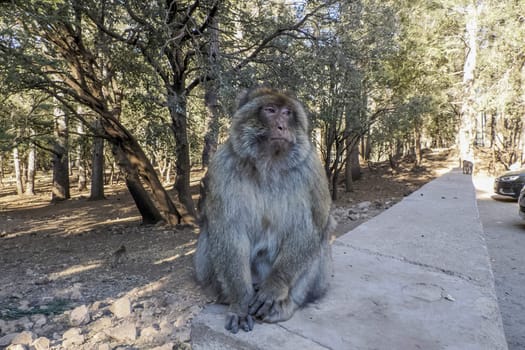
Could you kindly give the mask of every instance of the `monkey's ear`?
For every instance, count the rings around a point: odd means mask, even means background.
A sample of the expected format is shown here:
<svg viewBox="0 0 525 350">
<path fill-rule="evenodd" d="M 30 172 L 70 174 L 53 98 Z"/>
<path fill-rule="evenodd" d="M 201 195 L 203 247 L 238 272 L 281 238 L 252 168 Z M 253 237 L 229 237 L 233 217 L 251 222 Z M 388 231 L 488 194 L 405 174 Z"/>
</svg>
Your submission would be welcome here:
<svg viewBox="0 0 525 350">
<path fill-rule="evenodd" d="M 237 96 L 236 100 L 236 104 L 237 110 L 241 108 L 244 105 L 250 100 L 250 96 L 251 90 L 249 89 L 243 89 Z"/>
<path fill-rule="evenodd" d="M 267 94 L 276 94 L 277 90 L 273 89 L 267 82 L 262 84 L 256 85 L 248 89 L 243 89 L 238 95 L 236 101 L 237 105 L 237 109 L 239 109 L 254 98 L 260 96 Z"/>
</svg>

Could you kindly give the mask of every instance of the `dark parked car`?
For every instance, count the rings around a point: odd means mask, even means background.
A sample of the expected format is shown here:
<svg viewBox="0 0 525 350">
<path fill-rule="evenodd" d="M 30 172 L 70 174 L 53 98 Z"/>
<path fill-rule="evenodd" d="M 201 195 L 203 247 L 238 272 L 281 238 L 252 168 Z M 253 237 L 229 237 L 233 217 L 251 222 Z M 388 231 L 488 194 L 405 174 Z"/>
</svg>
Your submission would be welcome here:
<svg viewBox="0 0 525 350">
<path fill-rule="evenodd" d="M 518 200 L 518 206 L 519 214 L 521 218 L 525 219 L 525 187 L 523 187 L 520 193 Z"/>
<path fill-rule="evenodd" d="M 494 191 L 498 194 L 506 196 L 510 196 L 515 198 L 519 197 L 521 189 L 522 189 L 525 183 L 525 168 L 514 171 L 510 171 L 496 178 L 494 184 Z"/>
</svg>

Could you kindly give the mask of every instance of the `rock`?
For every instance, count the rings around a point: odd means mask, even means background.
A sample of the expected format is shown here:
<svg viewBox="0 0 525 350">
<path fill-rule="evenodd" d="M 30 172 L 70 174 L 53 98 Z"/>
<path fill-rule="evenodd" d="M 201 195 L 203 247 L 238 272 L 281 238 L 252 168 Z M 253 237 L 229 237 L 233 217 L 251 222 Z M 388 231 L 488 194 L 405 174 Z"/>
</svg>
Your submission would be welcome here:
<svg viewBox="0 0 525 350">
<path fill-rule="evenodd" d="M 50 346 L 50 341 L 48 338 L 44 337 L 39 337 L 41 338 L 37 338 L 32 344 L 32 347 L 36 350 L 49 350 Z"/>
<path fill-rule="evenodd" d="M 126 322 L 121 325 L 108 330 L 106 333 L 108 336 L 120 342 L 129 341 L 135 341 L 137 337 L 137 331 L 134 324 L 130 322 Z"/>
<path fill-rule="evenodd" d="M 131 303 L 128 297 L 122 297 L 114 302 L 112 306 L 110 307 L 110 311 L 118 318 L 125 318 L 131 315 Z"/>
<path fill-rule="evenodd" d="M 18 305 L 19 310 L 26 311 L 30 309 L 29 304 L 31 303 L 27 300 L 21 300 L 19 303 L 19 307 Z"/>
<path fill-rule="evenodd" d="M 47 319 L 45 315 L 41 314 L 36 314 L 35 316 L 34 314 L 31 318 L 34 323 L 34 327 L 39 328 L 40 328 L 46 324 L 47 323 Z"/>
<path fill-rule="evenodd" d="M 199 305 L 194 305 L 190 307 L 190 310 L 189 310 L 192 317 L 198 314 L 202 311 L 203 307 Z"/>
<path fill-rule="evenodd" d="M 99 332 L 111 328 L 112 324 L 112 322 L 110 317 L 103 317 L 98 319 L 90 325 L 91 331 L 94 332 Z"/>
<path fill-rule="evenodd" d="M 29 330 L 33 324 L 26 315 L 24 317 L 8 322 L 6 334 L 8 332 L 12 333 L 15 332 L 21 332 L 24 330 Z"/>
<path fill-rule="evenodd" d="M 159 324 L 161 332 L 165 334 L 172 334 L 174 331 L 174 327 L 171 322 L 166 319 L 163 319 Z"/>
<path fill-rule="evenodd" d="M 368 210 L 368 209 L 372 203 L 369 201 L 365 201 L 363 202 L 359 202 L 361 203 L 357 204 L 358 209 L 363 210 Z"/>
<path fill-rule="evenodd" d="M 8 346 L 17 335 L 19 335 L 19 333 L 10 333 L 0 338 L 0 347 L 4 347 Z"/>
<path fill-rule="evenodd" d="M 156 337 L 160 332 L 159 329 L 153 326 L 149 326 L 141 330 L 140 335 L 141 338 L 146 339 L 152 339 Z"/>
<path fill-rule="evenodd" d="M 111 350 L 111 348 L 109 344 L 98 344 L 97 348 L 95 349 L 98 350 Z"/>
<path fill-rule="evenodd" d="M 83 343 L 84 343 L 85 339 L 81 332 L 80 328 L 71 328 L 63 334 L 62 338 L 63 340 L 62 344 L 64 348 L 75 348 L 72 346 L 76 345 L 79 345 Z"/>
<path fill-rule="evenodd" d="M 174 326 L 177 328 L 179 328 L 185 325 L 187 321 L 188 317 L 187 315 L 182 315 L 178 317 L 177 318 L 175 322 L 174 321 Z"/>
<path fill-rule="evenodd" d="M 185 328 L 178 329 L 175 335 L 176 338 L 180 343 L 189 342 L 191 338 L 191 329 L 188 327 L 183 327 Z"/>
<path fill-rule="evenodd" d="M 175 344 L 171 342 L 170 342 L 161 346 L 157 346 L 157 347 L 150 349 L 153 350 L 172 350 L 174 348 Z"/>
<path fill-rule="evenodd" d="M 26 317 L 24 322 L 22 323 L 21 324 L 22 329 L 25 330 L 32 330 L 33 326 L 34 326 L 34 322 L 31 321 Z"/>
<path fill-rule="evenodd" d="M 69 298 L 73 300 L 82 300 L 83 298 L 81 291 L 81 288 L 82 284 L 80 283 L 74 283 L 72 287 L 69 288 L 69 290 L 67 290 L 67 294 L 69 294 Z"/>
<path fill-rule="evenodd" d="M 9 346 L 8 346 L 6 350 L 27 350 L 27 347 L 24 345 L 18 344 L 14 344 Z"/>
<path fill-rule="evenodd" d="M 81 305 L 73 310 L 69 317 L 71 326 L 78 326 L 86 324 L 90 321 L 90 315 L 88 309 L 85 305 Z"/>
<path fill-rule="evenodd" d="M 95 312 L 98 311 L 104 307 L 107 306 L 106 303 L 100 301 L 96 301 L 91 305 L 90 310 L 91 312 Z"/>
<path fill-rule="evenodd" d="M 348 216 L 349 219 L 353 221 L 359 220 L 360 219 L 360 215 L 358 214 L 352 214 Z"/>
<path fill-rule="evenodd" d="M 96 343 L 105 343 L 109 341 L 108 339 L 108 335 L 104 332 L 98 332 L 93 335 L 93 333 L 90 333 L 90 337 L 93 342 Z"/>
<path fill-rule="evenodd" d="M 23 331 L 25 332 L 22 332 L 17 335 L 12 339 L 11 344 L 16 345 L 20 344 L 21 345 L 31 345 L 36 338 L 36 336 L 33 332 L 27 331 Z"/>
</svg>

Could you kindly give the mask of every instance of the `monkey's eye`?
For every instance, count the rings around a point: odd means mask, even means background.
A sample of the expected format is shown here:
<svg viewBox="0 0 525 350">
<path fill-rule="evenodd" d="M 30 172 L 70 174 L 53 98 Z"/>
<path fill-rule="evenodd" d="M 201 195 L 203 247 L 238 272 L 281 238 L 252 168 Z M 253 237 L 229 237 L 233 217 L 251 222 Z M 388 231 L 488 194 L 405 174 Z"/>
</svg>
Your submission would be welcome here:
<svg viewBox="0 0 525 350">
<path fill-rule="evenodd" d="M 272 106 L 266 106 L 264 109 L 264 111 L 272 114 L 276 112 L 276 108 Z"/>
<path fill-rule="evenodd" d="M 283 114 L 287 116 L 290 116 L 292 113 L 290 109 L 286 108 L 285 107 L 282 111 L 282 115 Z"/>
</svg>

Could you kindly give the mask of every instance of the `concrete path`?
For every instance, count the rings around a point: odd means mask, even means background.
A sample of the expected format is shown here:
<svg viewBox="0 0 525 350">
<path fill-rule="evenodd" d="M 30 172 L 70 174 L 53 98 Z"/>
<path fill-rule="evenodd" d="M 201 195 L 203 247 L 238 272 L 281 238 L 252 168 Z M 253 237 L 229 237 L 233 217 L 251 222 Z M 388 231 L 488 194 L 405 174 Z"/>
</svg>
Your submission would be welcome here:
<svg viewBox="0 0 525 350">
<path fill-rule="evenodd" d="M 362 349 L 409 350 L 413 349 L 482 350 L 507 349 L 494 288 L 494 281 L 481 226 L 471 177 L 456 169 L 427 184 L 391 208 L 336 240 L 333 245 L 334 275 L 329 293 L 320 302 L 297 312 L 289 321 L 277 324 L 256 324 L 252 332 L 233 335 L 224 329 L 225 306 L 211 305 L 193 320 L 192 333 L 193 350 L 212 349 L 339 349 L 343 350 Z"/>
</svg>

